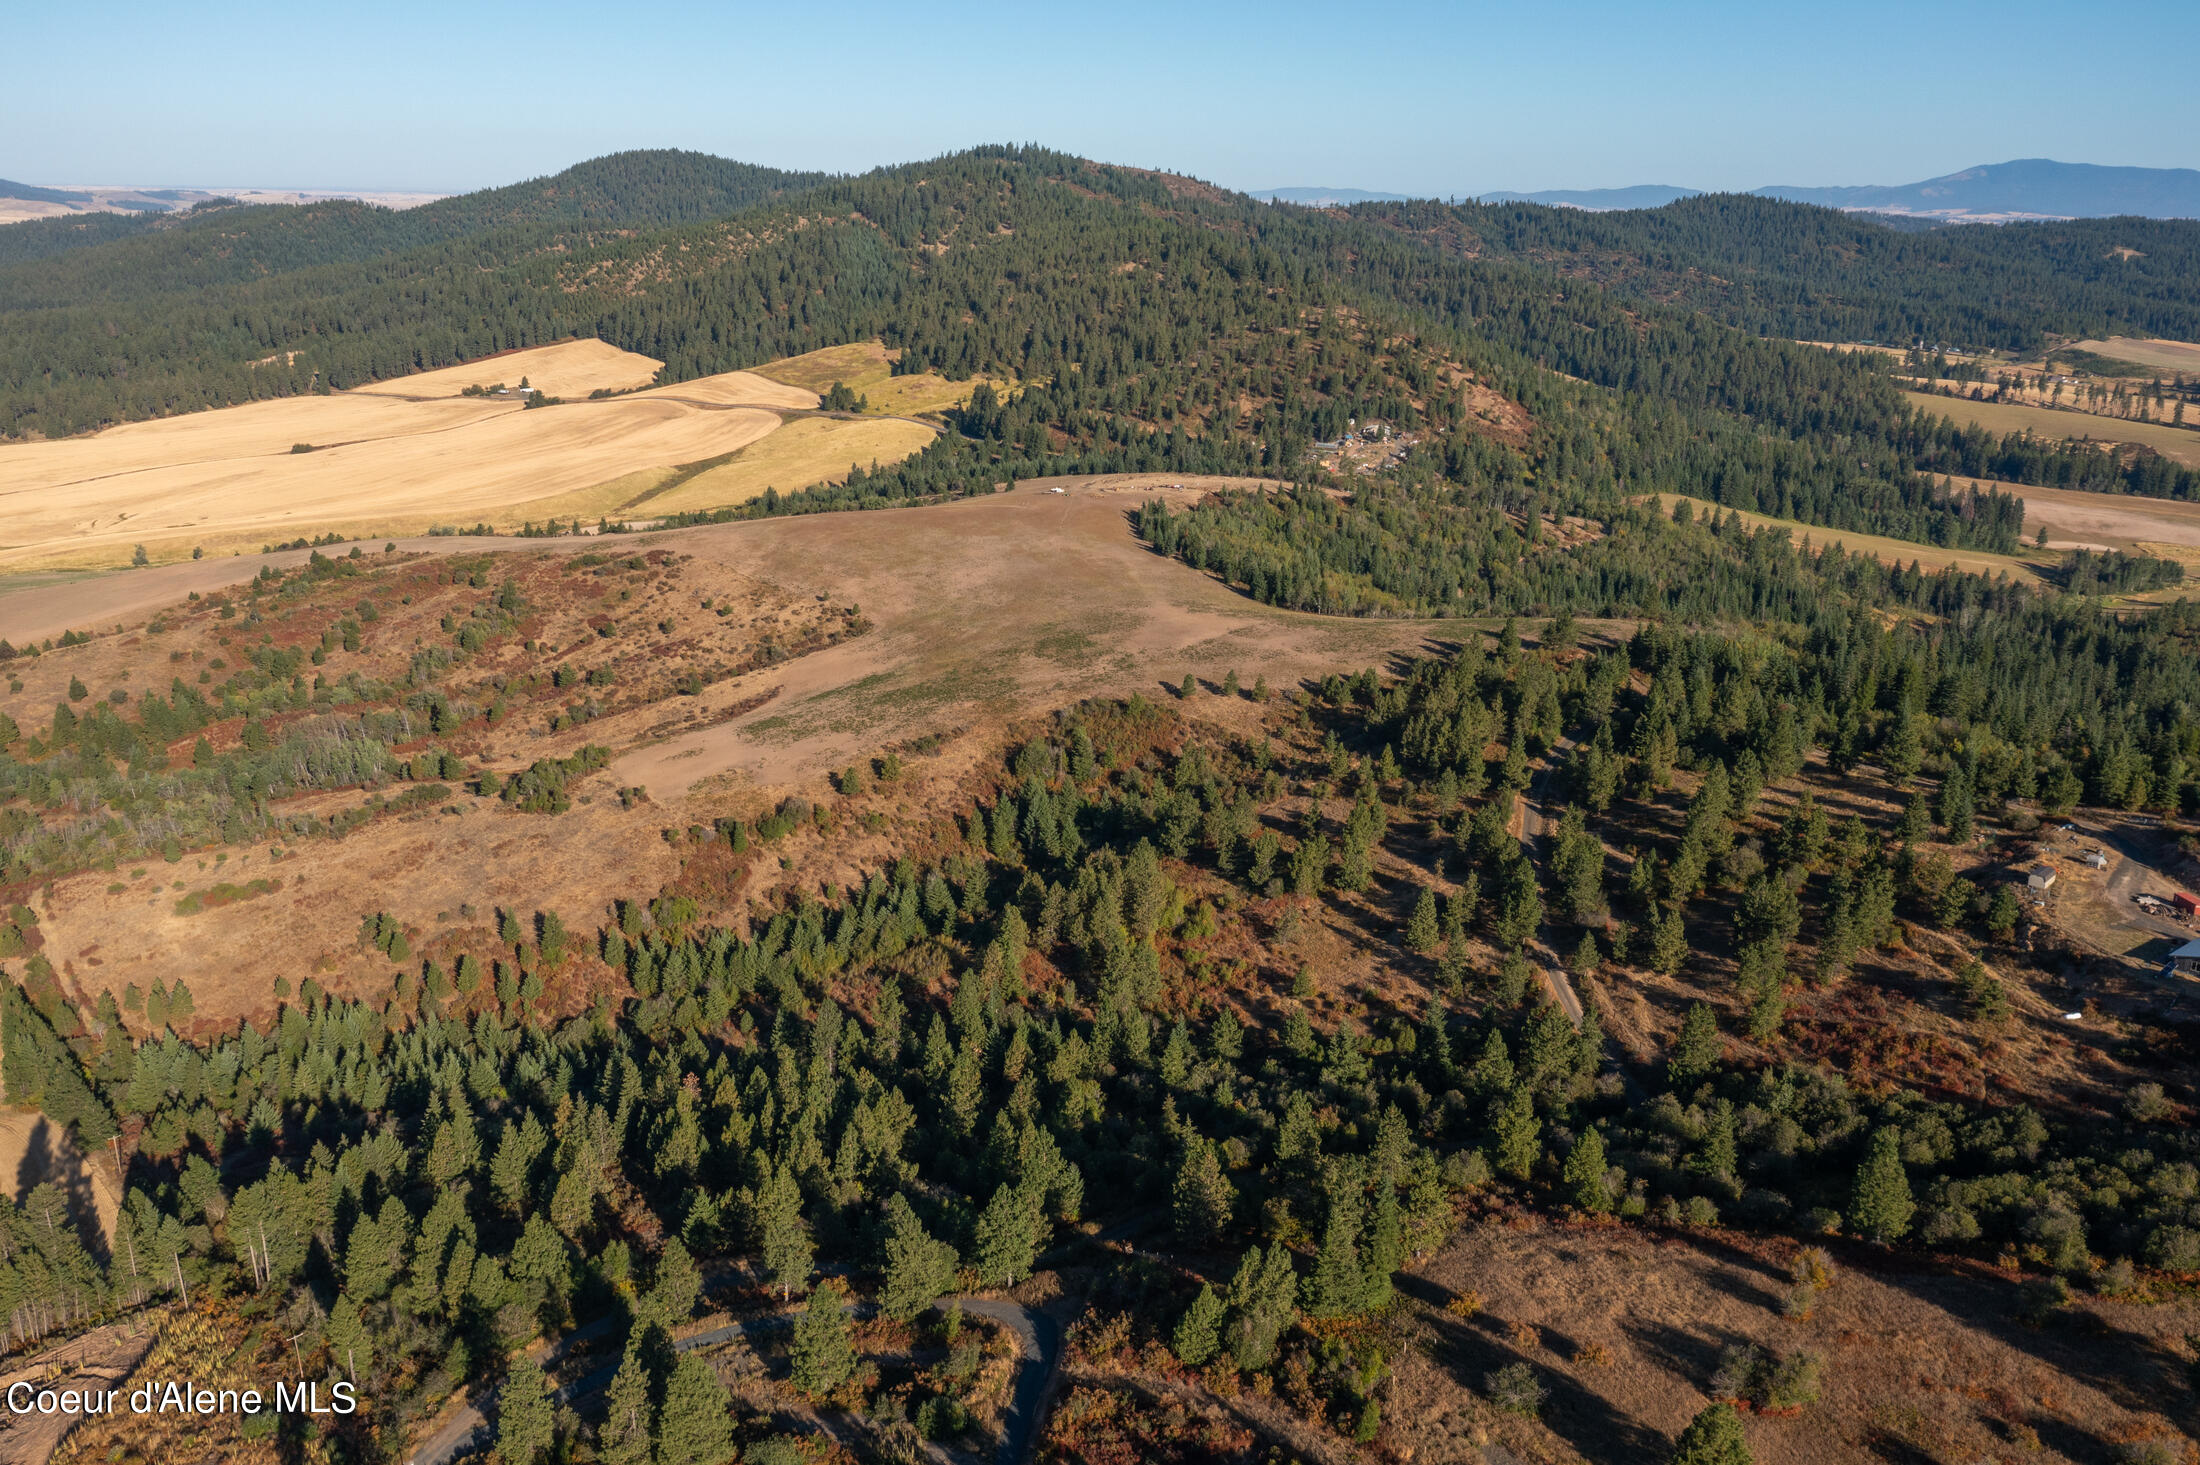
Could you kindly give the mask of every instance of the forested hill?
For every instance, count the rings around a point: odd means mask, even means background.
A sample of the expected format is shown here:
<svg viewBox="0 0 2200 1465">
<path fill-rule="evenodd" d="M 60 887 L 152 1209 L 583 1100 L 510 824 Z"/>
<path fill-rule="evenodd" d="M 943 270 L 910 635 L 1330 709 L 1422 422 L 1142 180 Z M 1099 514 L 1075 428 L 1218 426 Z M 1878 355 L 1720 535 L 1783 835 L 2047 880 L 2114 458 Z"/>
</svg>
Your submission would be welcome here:
<svg viewBox="0 0 2200 1465">
<path fill-rule="evenodd" d="M 0 273 L 0 433 L 57 436 L 120 421 L 361 384 L 568 337 L 594 337 L 662 360 L 670 382 L 876 337 L 901 350 L 902 368 L 1037 384 L 862 491 L 904 497 L 974 480 L 1029 470 L 1304 470 L 1308 446 L 1372 416 L 1416 433 L 1419 468 L 1459 485 L 1503 484 L 1520 501 L 1601 516 L 1624 495 L 1673 491 L 1817 524 L 1953 545 L 2011 549 L 2021 520 L 2012 499 L 1951 495 L 1937 475 L 1982 473 L 2015 480 L 2195 497 L 2194 476 L 2094 452 L 2062 452 L 1932 427 L 1915 417 L 1872 361 L 1756 337 L 1683 302 L 1666 305 L 1561 277 L 1531 258 L 1489 258 L 1449 232 L 1464 215 L 1282 209 L 1190 182 L 1030 148 L 997 147 L 798 187 L 781 176 L 682 155 L 627 155 L 503 202 L 435 205 L 423 229 L 564 209 L 585 217 L 512 223 L 399 250 L 275 271 L 214 248 L 169 260 L 171 282 L 202 265 L 223 280 L 193 287 L 146 287 L 129 254 L 165 241 L 127 240 Z M 656 229 L 617 221 L 621 209 L 711 209 L 695 180 L 714 179 L 727 198 L 750 186 L 770 195 L 732 212 Z M 293 234 L 300 257 L 365 248 L 332 223 L 333 238 Z M 1518 409 L 1469 408 L 1469 382 Z M 33 282 L 66 303 L 25 306 Z M 367 212 L 379 229 L 415 217 Z"/>
<path fill-rule="evenodd" d="M 2200 332 L 2200 221 L 2118 218 L 1912 231 L 1830 209 L 1749 195 L 1704 194 L 1653 209 L 1597 212 L 1520 203 L 1445 205 L 1432 202 L 1359 205 L 1352 213 L 1472 257 L 1516 259 L 1542 265 L 1630 296 L 1699 309 L 1752 333 L 1816 340 L 1910 342 L 2031 350 L 2047 331 L 2076 336 L 2122 333 L 2192 339 Z"/>
<path fill-rule="evenodd" d="M 202 205 L 180 215 L 109 215 L 36 221 L 0 228 L 0 309 L 59 307 L 187 293 L 327 264 L 354 263 L 521 226 L 587 224 L 655 228 L 728 215 L 759 201 L 826 181 L 825 174 L 785 172 L 690 151 L 652 150 L 611 154 L 542 178 L 452 197 L 402 211 L 345 199 L 302 205 L 234 206 Z M 486 249 L 492 259 L 508 258 L 523 244 L 515 239 Z"/>
</svg>

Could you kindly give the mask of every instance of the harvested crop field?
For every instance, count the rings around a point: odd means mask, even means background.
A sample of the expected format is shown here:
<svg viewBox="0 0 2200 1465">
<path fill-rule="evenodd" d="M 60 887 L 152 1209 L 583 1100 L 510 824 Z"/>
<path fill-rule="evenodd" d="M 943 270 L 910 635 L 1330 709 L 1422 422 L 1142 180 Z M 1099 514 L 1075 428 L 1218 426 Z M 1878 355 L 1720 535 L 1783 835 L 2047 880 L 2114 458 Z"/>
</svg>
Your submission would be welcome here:
<svg viewBox="0 0 2200 1465">
<path fill-rule="evenodd" d="M 2182 372 L 2200 374 L 2200 344 L 2160 339 L 2113 337 L 2099 340 L 2086 340 L 2075 343 L 2075 349 L 2089 352 L 2112 359 L 2156 368 L 2167 373 Z"/>
<path fill-rule="evenodd" d="M 2184 501 L 2048 488 L 1983 480 L 1957 479 L 1957 484 L 2001 491 L 2022 499 L 2025 506 L 2024 532 L 2027 543 L 2042 524 L 2049 530 L 2048 550 L 2087 548 L 2158 552 L 2167 545 L 2200 548 L 2200 504 Z"/>
<path fill-rule="evenodd" d="M 868 400 L 869 412 L 881 414 L 910 414 L 942 411 L 962 404 L 976 387 L 976 381 L 955 382 L 931 372 L 900 376 L 891 374 L 899 353 L 872 341 L 833 347 L 785 359 L 755 369 L 759 375 L 822 395 L 837 381 Z"/>
<path fill-rule="evenodd" d="M 118 427 L 88 437 L 0 447 L 0 512 L 6 523 L 0 569 L 112 565 L 127 561 L 137 544 L 158 560 L 330 533 L 362 536 L 419 533 L 439 524 L 515 527 L 525 518 L 616 511 L 631 492 L 589 493 L 641 470 L 703 461 L 739 450 L 779 429 L 777 409 L 813 407 L 815 396 L 743 373 L 530 411 L 517 400 L 455 395 L 470 385 L 516 380 L 547 357 L 544 381 L 570 370 L 600 376 L 611 367 L 596 353 L 565 345 L 329 396 L 267 402 Z M 654 363 L 621 352 L 628 375 Z"/>
<path fill-rule="evenodd" d="M 1997 433 L 2024 432 L 2046 440 L 2090 439 L 2096 442 L 2133 444 L 2149 448 L 2187 467 L 2200 467 L 2200 432 L 2159 423 L 2131 421 L 2087 413 L 2003 403 L 1977 402 L 1908 391 L 1903 396 L 1922 411 Z"/>
<path fill-rule="evenodd" d="M 511 351 L 454 366 L 417 373 L 355 388 L 354 392 L 416 400 L 459 396 L 468 387 L 518 386 L 524 378 L 535 389 L 557 397 L 578 398 L 596 391 L 626 391 L 650 386 L 662 362 L 593 339 L 582 339 Z"/>
<path fill-rule="evenodd" d="M 729 461 L 706 470 L 661 493 L 646 493 L 631 501 L 629 507 L 639 513 L 665 514 L 738 505 L 760 496 L 770 486 L 785 491 L 845 479 L 852 467 L 896 462 L 932 443 L 936 433 L 925 425 L 900 419 L 843 419 L 814 417 L 799 419 L 734 454 Z"/>
</svg>

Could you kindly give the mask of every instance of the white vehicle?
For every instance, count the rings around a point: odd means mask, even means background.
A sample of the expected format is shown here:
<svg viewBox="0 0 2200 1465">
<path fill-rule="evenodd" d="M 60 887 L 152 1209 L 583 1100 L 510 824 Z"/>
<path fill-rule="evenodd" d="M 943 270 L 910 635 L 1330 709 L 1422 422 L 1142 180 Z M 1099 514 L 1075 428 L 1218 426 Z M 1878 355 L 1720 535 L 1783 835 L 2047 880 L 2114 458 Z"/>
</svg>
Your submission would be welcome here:
<svg viewBox="0 0 2200 1465">
<path fill-rule="evenodd" d="M 1066 489 L 1059 486 L 1049 489 L 1050 493 L 1058 495 L 1062 495 L 1066 493 Z"/>
</svg>

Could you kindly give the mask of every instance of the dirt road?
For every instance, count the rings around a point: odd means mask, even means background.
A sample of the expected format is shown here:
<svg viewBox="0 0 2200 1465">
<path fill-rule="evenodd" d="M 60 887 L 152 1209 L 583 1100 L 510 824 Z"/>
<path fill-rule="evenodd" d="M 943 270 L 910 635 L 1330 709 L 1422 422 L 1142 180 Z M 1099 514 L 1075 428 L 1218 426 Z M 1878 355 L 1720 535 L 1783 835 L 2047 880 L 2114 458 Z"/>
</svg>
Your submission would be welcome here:
<svg viewBox="0 0 2200 1465">
<path fill-rule="evenodd" d="M 1533 778 L 1521 797 L 1522 821 L 1522 841 L 1533 861 L 1548 867 L 1549 851 L 1537 847 L 1550 836 L 1552 823 L 1547 810 L 1551 782 L 1558 773 L 1561 759 L 1575 746 L 1573 737 L 1563 735 L 1551 749 L 1546 767 Z M 1562 1012 L 1578 1026 L 1585 1011 L 1556 950 L 1539 935 L 1534 945 L 1534 954 L 1541 964 L 1542 979 Z"/>
</svg>

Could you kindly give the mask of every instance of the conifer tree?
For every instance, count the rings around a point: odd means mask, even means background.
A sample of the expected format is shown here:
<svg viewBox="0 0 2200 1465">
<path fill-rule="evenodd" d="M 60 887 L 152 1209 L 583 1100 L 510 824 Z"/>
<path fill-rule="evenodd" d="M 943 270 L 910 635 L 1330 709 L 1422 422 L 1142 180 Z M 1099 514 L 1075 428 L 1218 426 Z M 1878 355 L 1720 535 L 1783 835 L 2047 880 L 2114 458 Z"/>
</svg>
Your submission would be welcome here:
<svg viewBox="0 0 2200 1465">
<path fill-rule="evenodd" d="M 1606 1148 L 1600 1131 L 1592 1126 L 1584 1129 L 1568 1153 L 1563 1177 L 1574 1204 L 1584 1211 L 1600 1213 L 1610 1210 L 1613 1204 L 1606 1178 Z"/>
<path fill-rule="evenodd" d="M 1715 1014 L 1708 1004 L 1700 1001 L 1690 1005 L 1668 1060 L 1668 1078 L 1675 1091 L 1692 1088 L 1712 1073 L 1719 1059 L 1720 1043 Z"/>
<path fill-rule="evenodd" d="M 1872 1133 L 1865 1158 L 1856 1173 L 1847 1220 L 1852 1230 L 1872 1240 L 1890 1243 L 1907 1233 L 1915 1207 L 1906 1171 L 1899 1150 L 1899 1132 L 1894 1126 L 1883 1126 Z"/>
<path fill-rule="evenodd" d="M 790 1162 L 775 1167 L 757 1199 L 757 1223 L 761 1260 L 774 1285 L 780 1287 L 783 1299 L 806 1284 L 813 1268 L 814 1250 L 809 1230 L 801 1211 L 801 1194 Z"/>
<path fill-rule="evenodd" d="M 1307 1311 L 1317 1316 L 1336 1317 L 1359 1311 L 1367 1286 L 1360 1249 L 1361 1205 L 1356 1176 L 1337 1176 L 1332 1179 L 1327 1222 L 1314 1269 L 1304 1286 Z"/>
<path fill-rule="evenodd" d="M 497 1398 L 497 1452 L 504 1465 L 532 1465 L 538 1455 L 552 1445 L 554 1437 L 554 1411 L 543 1369 L 523 1352 L 512 1359 Z"/>
<path fill-rule="evenodd" d="M 650 1299 L 664 1323 L 672 1327 L 691 1317 L 702 1290 L 702 1276 L 687 1248 L 678 1237 L 666 1238 L 656 1264 Z"/>
<path fill-rule="evenodd" d="M 1173 1351 L 1186 1366 L 1196 1368 L 1204 1366 L 1218 1351 L 1224 1311 L 1224 1303 L 1210 1285 L 1203 1284 L 1176 1326 L 1172 1339 Z"/>
<path fill-rule="evenodd" d="M 1678 902 L 1666 908 L 1653 927 L 1649 965 L 1654 972 L 1671 977 L 1680 970 L 1689 953 L 1686 933 Z"/>
<path fill-rule="evenodd" d="M 1747 1446 L 1739 1416 L 1730 1403 L 1720 1402 L 1708 1406 L 1698 1413 L 1676 1442 L 1669 1465 L 1754 1465 L 1754 1458 Z"/>
<path fill-rule="evenodd" d="M 881 1312 L 890 1319 L 905 1321 L 917 1317 L 953 1288 L 959 1261 L 951 1244 L 931 1237 L 905 1197 L 899 1191 L 887 1202 L 884 1283 L 879 1299 Z"/>
<path fill-rule="evenodd" d="M 1232 1281 L 1227 1298 L 1226 1342 L 1239 1367 L 1252 1372 L 1268 1367 L 1284 1329 L 1292 1320 L 1298 1299 L 1299 1283 L 1289 1249 L 1279 1240 L 1264 1253 L 1257 1246 L 1248 1251 Z"/>
<path fill-rule="evenodd" d="M 1188 1145 L 1171 1194 L 1176 1235 L 1185 1246 L 1196 1248 L 1212 1243 L 1227 1228 L 1235 1198 L 1234 1188 L 1223 1171 L 1215 1145 L 1195 1136 Z"/>
<path fill-rule="evenodd" d="M 1403 1222 L 1395 1183 L 1386 1176 L 1378 1187 L 1368 1224 L 1362 1303 L 1363 1310 L 1374 1311 L 1387 1305 L 1392 1297 L 1394 1275 L 1405 1262 Z"/>
<path fill-rule="evenodd" d="M 1496 1160 L 1499 1171 L 1513 1179 L 1523 1181 L 1528 1179 L 1541 1155 L 1541 1124 L 1535 1114 L 1532 1095 L 1528 1085 L 1522 1082 L 1514 1087 L 1503 1110 L 1499 1113 L 1495 1127 Z"/>
<path fill-rule="evenodd" d="M 1036 1255 L 1032 1208 L 1009 1184 L 1000 1185 L 978 1220 L 975 1237 L 977 1252 L 973 1262 L 981 1278 L 1007 1287 L 1029 1274 Z"/>
<path fill-rule="evenodd" d="M 626 1353 L 606 1392 L 607 1411 L 598 1431 L 598 1458 L 606 1465 L 647 1465 L 651 1458 L 655 1417 L 651 1399 L 651 1382 L 648 1368 L 641 1355 L 639 1337 L 630 1337 Z"/>
<path fill-rule="evenodd" d="M 793 1381 L 802 1392 L 814 1399 L 831 1394 L 854 1373 L 857 1362 L 848 1331 L 844 1309 L 846 1295 L 838 1279 L 828 1279 L 813 1292 L 805 1309 L 796 1321 L 792 1349 Z"/>
<path fill-rule="evenodd" d="M 729 1392 L 709 1363 L 696 1353 L 685 1353 L 674 1364 L 666 1383 L 654 1465 L 724 1465 L 735 1458 Z"/>
<path fill-rule="evenodd" d="M 1417 954 L 1425 956 L 1434 954 L 1443 938 L 1439 919 L 1437 897 L 1431 888 L 1422 886 L 1406 928 L 1405 938 L 1408 948 Z"/>
</svg>

